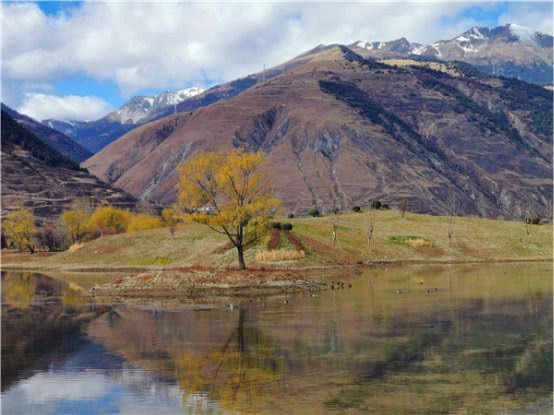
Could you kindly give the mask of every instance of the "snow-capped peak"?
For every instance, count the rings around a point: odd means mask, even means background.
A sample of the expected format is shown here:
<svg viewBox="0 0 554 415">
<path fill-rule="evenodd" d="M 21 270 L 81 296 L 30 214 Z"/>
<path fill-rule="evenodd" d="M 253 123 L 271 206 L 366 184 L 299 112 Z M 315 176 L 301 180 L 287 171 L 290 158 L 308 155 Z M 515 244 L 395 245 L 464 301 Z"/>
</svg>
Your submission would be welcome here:
<svg viewBox="0 0 554 415">
<path fill-rule="evenodd" d="M 116 113 L 122 124 L 129 123 L 136 123 L 150 114 L 153 110 L 169 106 L 174 106 L 182 102 L 203 92 L 204 90 L 198 87 L 193 87 L 176 91 L 165 91 L 156 96 L 138 96 L 134 97 L 118 109 Z"/>
<path fill-rule="evenodd" d="M 353 44 L 354 47 L 362 48 L 368 50 L 381 50 L 390 52 L 403 53 L 413 54 L 420 55 L 428 46 L 417 43 L 413 43 L 409 42 L 406 38 L 401 38 L 394 40 L 385 42 L 379 41 L 358 41 Z"/>
<path fill-rule="evenodd" d="M 356 41 L 354 45 L 361 48 L 371 50 L 379 50 L 383 49 L 386 44 L 385 42 L 377 41 Z"/>
<path fill-rule="evenodd" d="M 177 93 L 180 97 L 181 96 L 189 98 L 197 95 L 203 92 L 205 90 L 204 89 L 197 87 L 193 87 L 189 88 L 177 91 Z"/>
<path fill-rule="evenodd" d="M 535 42 L 536 33 L 533 29 L 515 24 L 509 24 L 508 27 L 510 32 L 513 36 L 518 38 L 521 42 Z"/>
</svg>

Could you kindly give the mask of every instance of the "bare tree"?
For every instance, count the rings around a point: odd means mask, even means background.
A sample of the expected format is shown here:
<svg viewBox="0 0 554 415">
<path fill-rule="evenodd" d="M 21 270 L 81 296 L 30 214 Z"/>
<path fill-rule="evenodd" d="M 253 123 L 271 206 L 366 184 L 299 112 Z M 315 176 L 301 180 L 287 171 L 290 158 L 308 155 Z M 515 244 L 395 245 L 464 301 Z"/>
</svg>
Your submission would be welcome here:
<svg viewBox="0 0 554 415">
<path fill-rule="evenodd" d="M 400 208 L 401 218 L 404 218 L 406 213 L 407 207 L 407 199 L 405 198 L 403 198 L 400 203 Z"/>
<path fill-rule="evenodd" d="M 553 216 L 553 201 L 548 201 L 548 203 L 546 207 L 546 219 L 547 219 L 552 223 L 554 219 Z"/>
<path fill-rule="evenodd" d="M 338 214 L 337 209 L 333 209 L 332 230 L 333 228 L 332 236 L 332 240 L 333 248 L 336 249 L 337 238 L 337 234 L 339 223 L 339 218 Z"/>
<path fill-rule="evenodd" d="M 537 215 L 536 215 L 534 203 L 530 200 L 526 205 L 524 215 L 524 222 L 525 226 L 526 238 L 525 245 L 527 246 L 529 244 L 531 235 L 531 225 L 538 223 Z"/>
<path fill-rule="evenodd" d="M 371 256 L 372 248 L 372 244 L 375 225 L 376 219 L 376 209 L 372 206 L 372 202 L 370 200 L 368 203 L 368 227 L 367 234 L 368 248 L 368 252 Z"/>
<path fill-rule="evenodd" d="M 453 192 L 449 197 L 447 202 L 448 216 L 448 244 L 450 248 L 453 237 L 454 230 L 455 220 L 457 214 L 458 206 L 456 195 Z"/>
</svg>

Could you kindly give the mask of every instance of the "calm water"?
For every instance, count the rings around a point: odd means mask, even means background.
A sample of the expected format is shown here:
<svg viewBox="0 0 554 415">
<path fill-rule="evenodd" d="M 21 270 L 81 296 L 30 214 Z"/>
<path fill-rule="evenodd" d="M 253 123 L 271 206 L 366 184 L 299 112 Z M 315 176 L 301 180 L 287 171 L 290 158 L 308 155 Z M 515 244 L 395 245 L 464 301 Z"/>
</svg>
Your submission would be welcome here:
<svg viewBox="0 0 554 415">
<path fill-rule="evenodd" d="M 80 414 L 290 413 L 466 414 L 552 414 L 552 266 L 548 264 L 520 265 L 427 267 L 366 271 L 349 279 L 353 287 L 325 292 L 317 296 L 290 297 L 287 305 L 282 299 L 240 303 L 239 309 L 201 305 L 169 308 L 92 304 L 80 296 L 78 287 L 39 274 L 7 272 L 2 274 L 2 414 Z"/>
</svg>

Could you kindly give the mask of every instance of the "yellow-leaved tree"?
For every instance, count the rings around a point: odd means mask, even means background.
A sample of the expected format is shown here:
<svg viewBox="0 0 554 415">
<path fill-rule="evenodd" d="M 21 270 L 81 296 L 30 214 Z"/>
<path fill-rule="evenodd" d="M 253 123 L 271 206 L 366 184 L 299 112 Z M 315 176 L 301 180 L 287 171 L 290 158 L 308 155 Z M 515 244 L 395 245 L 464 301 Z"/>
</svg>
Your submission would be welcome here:
<svg viewBox="0 0 554 415">
<path fill-rule="evenodd" d="M 64 211 L 61 217 L 61 222 L 63 226 L 69 234 L 73 243 L 80 241 L 86 232 L 89 226 L 90 214 L 85 210 L 81 208 L 76 208 L 70 210 Z"/>
<path fill-rule="evenodd" d="M 15 210 L 6 215 L 5 219 L 3 221 L 3 230 L 6 235 L 14 244 L 19 250 L 28 249 L 32 255 L 35 251 L 35 247 L 33 238 L 36 232 L 34 217 L 30 209 L 23 208 L 21 209 Z"/>
<path fill-rule="evenodd" d="M 216 232 L 226 235 L 233 246 L 237 249 L 238 259 L 240 269 L 245 269 L 244 251 L 245 245 L 254 242 L 267 227 L 268 220 L 280 206 L 280 201 L 273 197 L 273 188 L 271 179 L 265 169 L 266 161 L 263 153 L 248 153 L 241 150 L 234 150 L 227 152 L 209 152 L 201 153 L 179 166 L 178 205 L 192 221 L 206 225 Z"/>
<path fill-rule="evenodd" d="M 121 233 L 126 231 L 132 218 L 132 214 L 128 210 L 120 209 L 110 206 L 100 206 L 95 209 L 90 218 L 90 225 L 97 228 L 100 232 L 102 237 L 106 233 Z"/>
</svg>

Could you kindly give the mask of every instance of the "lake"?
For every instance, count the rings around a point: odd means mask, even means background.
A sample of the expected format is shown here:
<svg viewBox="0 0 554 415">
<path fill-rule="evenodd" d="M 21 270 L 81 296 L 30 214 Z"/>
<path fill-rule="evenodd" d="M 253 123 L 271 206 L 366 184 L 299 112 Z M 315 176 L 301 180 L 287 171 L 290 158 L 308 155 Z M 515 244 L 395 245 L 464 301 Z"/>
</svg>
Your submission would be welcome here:
<svg viewBox="0 0 554 415">
<path fill-rule="evenodd" d="M 319 414 L 323 413 L 428 414 L 552 414 L 552 263 L 528 264 L 427 266 L 364 270 L 341 281 L 345 284 L 318 294 L 238 301 L 236 305 L 135 303 L 124 305 L 83 297 L 77 284 L 37 273 L 2 272 L 2 414 L 129 414 L 248 413 Z"/>
</svg>

